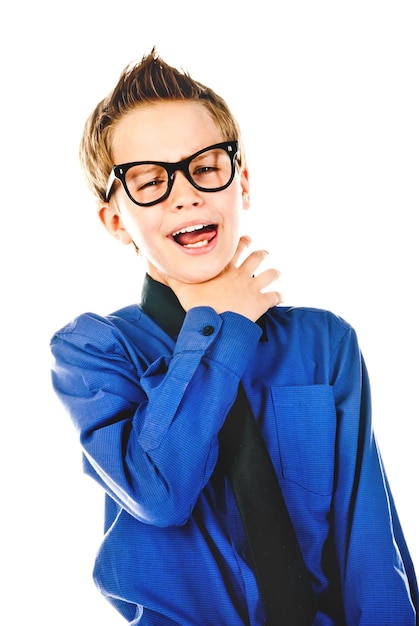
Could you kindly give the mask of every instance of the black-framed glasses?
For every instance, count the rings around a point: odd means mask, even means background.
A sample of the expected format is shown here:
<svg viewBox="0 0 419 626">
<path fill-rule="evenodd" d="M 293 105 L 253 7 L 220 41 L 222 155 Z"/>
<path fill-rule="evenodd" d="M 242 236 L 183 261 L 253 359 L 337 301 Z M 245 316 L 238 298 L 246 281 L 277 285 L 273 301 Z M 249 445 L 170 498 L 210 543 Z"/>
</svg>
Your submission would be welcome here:
<svg viewBox="0 0 419 626">
<path fill-rule="evenodd" d="M 149 207 L 166 199 L 169 195 L 173 186 L 175 172 L 181 171 L 196 189 L 206 192 L 216 192 L 225 189 L 232 183 L 235 173 L 236 158 L 238 154 L 238 141 L 229 141 L 212 145 L 199 151 L 185 159 L 175 163 L 170 163 L 151 161 L 131 162 L 114 166 L 109 177 L 106 195 L 106 202 L 110 197 L 115 179 L 120 180 L 129 198 L 136 204 L 143 207 Z"/>
</svg>

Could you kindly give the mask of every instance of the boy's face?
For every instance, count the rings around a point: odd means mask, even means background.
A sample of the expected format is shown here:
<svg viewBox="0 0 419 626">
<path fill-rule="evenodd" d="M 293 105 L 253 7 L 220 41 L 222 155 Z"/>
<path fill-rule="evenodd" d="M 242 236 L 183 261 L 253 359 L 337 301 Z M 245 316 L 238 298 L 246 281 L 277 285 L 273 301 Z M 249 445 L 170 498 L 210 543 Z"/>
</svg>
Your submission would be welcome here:
<svg viewBox="0 0 419 626">
<path fill-rule="evenodd" d="M 155 279 L 161 282 L 168 276 L 184 283 L 197 283 L 207 281 L 222 272 L 235 253 L 240 235 L 240 225 L 241 211 L 249 207 L 247 171 L 236 173 L 230 186 L 219 192 L 202 192 L 193 187 L 181 171 L 177 170 L 170 195 L 163 201 L 149 207 L 138 206 L 129 199 L 121 183 L 116 180 L 112 199 L 100 208 L 99 214 L 107 229 L 125 245 L 135 241 L 145 261 L 148 273 Z M 194 102 L 163 102 L 150 105 L 142 105 L 122 118 L 115 127 L 112 145 L 114 164 L 121 164 L 136 161 L 152 161 L 177 162 L 203 149 L 224 140 L 212 117 L 202 105 Z M 197 228 L 185 237 L 176 235 L 180 230 Z"/>
</svg>

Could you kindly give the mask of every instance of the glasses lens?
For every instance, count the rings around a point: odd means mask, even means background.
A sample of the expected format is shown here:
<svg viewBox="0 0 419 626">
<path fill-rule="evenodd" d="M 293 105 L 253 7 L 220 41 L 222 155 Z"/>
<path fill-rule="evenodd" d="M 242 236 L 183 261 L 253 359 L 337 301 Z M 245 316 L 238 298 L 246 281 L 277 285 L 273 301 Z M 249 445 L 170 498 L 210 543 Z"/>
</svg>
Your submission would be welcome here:
<svg viewBox="0 0 419 626">
<path fill-rule="evenodd" d="M 196 186 L 202 189 L 211 190 L 217 189 L 226 185 L 230 180 L 232 172 L 232 161 L 230 156 L 225 149 L 219 148 L 213 148 L 200 154 L 189 163 L 189 173 Z"/>
<path fill-rule="evenodd" d="M 143 163 L 129 168 L 125 175 L 125 181 L 131 196 L 137 202 L 141 204 L 146 204 L 158 201 L 166 193 L 168 186 L 168 175 L 166 170 L 162 167 L 158 165 L 150 163 Z"/>
</svg>

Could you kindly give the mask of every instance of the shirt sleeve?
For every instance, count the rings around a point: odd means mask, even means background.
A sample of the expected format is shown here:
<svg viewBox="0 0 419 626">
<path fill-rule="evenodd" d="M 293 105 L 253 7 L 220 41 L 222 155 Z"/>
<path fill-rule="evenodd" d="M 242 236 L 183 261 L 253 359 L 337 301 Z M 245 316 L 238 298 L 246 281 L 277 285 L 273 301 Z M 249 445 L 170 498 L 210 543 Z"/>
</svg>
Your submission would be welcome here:
<svg viewBox="0 0 419 626">
<path fill-rule="evenodd" d="M 414 626 L 418 593 L 416 580 L 410 556 L 408 552 L 371 424 L 371 398 L 367 371 L 352 328 L 347 333 L 334 356 L 335 368 L 335 379 L 333 385 L 337 409 L 338 427 L 335 494 L 333 507 L 335 543 L 339 566 L 346 623 L 358 626 L 377 624 L 381 626 Z"/>
<path fill-rule="evenodd" d="M 242 316 L 232 313 L 217 314 L 210 307 L 198 307 L 189 311 L 173 349 L 162 350 L 160 356 L 149 362 L 141 358 L 141 346 L 134 346 L 111 320 L 87 313 L 54 335 L 50 344 L 54 359 L 52 378 L 54 389 L 73 419 L 79 434 L 86 462 L 84 467 L 105 489 L 112 498 L 133 516 L 142 522 L 159 526 L 181 525 L 187 521 L 199 495 L 211 476 L 218 457 L 218 433 L 236 396 L 239 382 L 256 347 L 261 333 L 260 327 Z M 148 352 L 152 351 L 150 337 L 144 337 Z"/>
</svg>

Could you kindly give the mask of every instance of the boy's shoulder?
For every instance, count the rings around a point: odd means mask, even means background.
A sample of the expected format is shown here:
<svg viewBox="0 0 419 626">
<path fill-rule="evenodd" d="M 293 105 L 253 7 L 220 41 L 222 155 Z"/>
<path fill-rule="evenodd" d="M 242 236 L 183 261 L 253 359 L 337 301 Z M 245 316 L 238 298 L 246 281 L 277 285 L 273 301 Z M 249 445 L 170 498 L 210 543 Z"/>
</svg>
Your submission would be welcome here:
<svg viewBox="0 0 419 626">
<path fill-rule="evenodd" d="M 279 319 L 311 320 L 310 319 L 321 321 L 330 321 L 342 327 L 350 327 L 350 324 L 343 318 L 341 316 L 330 310 L 322 308 L 305 306 L 299 306 L 287 305 L 289 306 L 280 305 L 269 310 L 270 314 Z"/>
<path fill-rule="evenodd" d="M 81 313 L 68 322 L 54 334 L 69 334 L 77 332 L 82 333 L 91 331 L 94 327 L 101 327 L 102 329 L 107 326 L 111 327 L 117 325 L 122 322 L 135 322 L 144 314 L 138 304 L 130 304 L 111 313 L 105 314 L 96 313 L 89 311 Z"/>
<path fill-rule="evenodd" d="M 267 316 L 268 322 L 283 329 L 286 332 L 297 332 L 301 334 L 311 333 L 320 336 L 329 335 L 334 335 L 335 337 L 344 336 L 348 331 L 355 332 L 351 324 L 337 314 L 329 310 L 320 308 L 304 306 L 278 306 L 269 310 Z"/>
<path fill-rule="evenodd" d="M 131 304 L 108 314 L 102 314 L 88 311 L 80 314 L 68 322 L 54 333 L 51 339 L 51 344 L 60 343 L 71 344 L 83 349 L 94 345 L 108 351 L 119 350 L 118 346 L 125 344 L 126 339 L 139 333 L 140 326 L 146 330 L 151 323 L 138 304 Z"/>
</svg>

